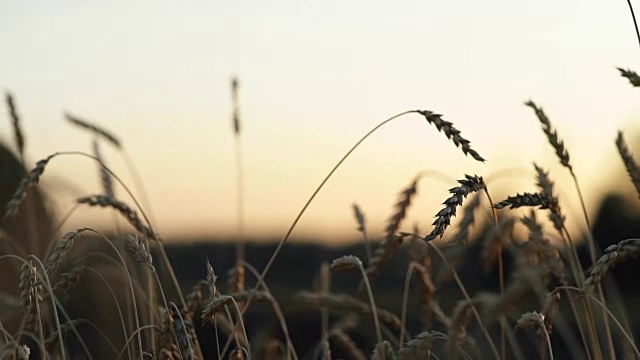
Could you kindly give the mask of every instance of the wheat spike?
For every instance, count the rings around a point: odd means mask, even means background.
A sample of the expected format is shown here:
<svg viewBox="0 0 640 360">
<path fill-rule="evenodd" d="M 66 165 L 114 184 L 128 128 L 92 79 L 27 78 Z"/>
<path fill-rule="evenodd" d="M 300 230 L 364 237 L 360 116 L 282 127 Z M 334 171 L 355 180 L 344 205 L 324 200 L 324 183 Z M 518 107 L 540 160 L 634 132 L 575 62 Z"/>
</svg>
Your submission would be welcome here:
<svg viewBox="0 0 640 360">
<path fill-rule="evenodd" d="M 617 68 L 619 71 L 621 76 L 627 78 L 630 83 L 635 87 L 640 87 L 640 76 L 635 72 L 629 69 Z"/>
<path fill-rule="evenodd" d="M 533 101 L 529 100 L 530 101 L 525 102 L 525 105 L 531 107 L 534 111 L 536 115 L 542 126 L 542 130 L 546 135 L 549 142 L 555 150 L 556 154 L 558 157 L 562 165 L 569 169 L 572 173 L 572 167 L 570 164 L 570 159 L 569 154 L 567 150 L 564 145 L 563 141 L 558 138 L 557 132 L 552 126 L 547 116 L 544 112 L 542 108 L 538 107 Z"/>
<path fill-rule="evenodd" d="M 445 207 L 436 214 L 436 220 L 433 222 L 434 228 L 431 233 L 424 238 L 425 241 L 430 241 L 438 237 L 442 237 L 446 228 L 450 225 L 451 218 L 456 216 L 457 207 L 462 206 L 463 200 L 471 193 L 478 192 L 486 187 L 482 178 L 474 175 L 465 175 L 465 179 L 458 180 L 460 186 L 449 189 L 449 192 L 453 195 L 446 199 L 444 203 Z"/>
<path fill-rule="evenodd" d="M 17 213 L 18 208 L 25 198 L 29 187 L 38 183 L 48 163 L 55 155 L 52 155 L 39 161 L 36 165 L 22 180 L 6 207 L 6 211 L 4 217 L 5 222 L 9 218 Z"/>
<path fill-rule="evenodd" d="M 516 196 L 509 196 L 504 200 L 493 205 L 495 208 L 500 209 L 507 207 L 511 209 L 528 206 L 537 207 L 541 209 L 548 209 L 555 206 L 554 199 L 547 197 L 547 195 L 542 193 L 525 193 L 521 194 L 516 194 Z"/>
<path fill-rule="evenodd" d="M 405 347 L 398 352 L 398 360 L 411 360 L 430 359 L 432 354 L 431 353 L 434 341 L 439 339 L 444 341 L 448 339 L 447 335 L 438 331 L 426 331 L 417 335 L 414 339 L 407 342 Z"/>
<path fill-rule="evenodd" d="M 92 132 L 104 138 L 113 144 L 117 148 L 121 148 L 121 144 L 117 137 L 116 137 L 111 133 L 102 128 L 91 123 L 87 121 L 81 119 L 68 113 L 65 113 L 65 116 L 68 121 L 77 126 L 83 128 Z"/>
<path fill-rule="evenodd" d="M 152 270 L 154 270 L 153 262 L 152 257 L 145 244 L 145 242 L 141 241 L 138 237 L 130 234 L 126 234 L 124 239 L 125 247 L 132 257 L 137 261 L 144 264 Z"/>
<path fill-rule="evenodd" d="M 633 156 L 633 155 L 629 149 L 624 137 L 623 133 L 619 130 L 616 142 L 617 147 L 626 169 L 639 197 L 640 197 L 640 167 Z"/>
<path fill-rule="evenodd" d="M 549 178 L 549 174 L 545 170 L 534 163 L 534 167 L 536 172 L 536 184 L 547 199 L 551 199 L 549 218 L 553 224 L 555 229 L 561 234 L 565 221 L 565 217 L 562 213 L 558 200 L 554 192 L 554 182 Z"/>
<path fill-rule="evenodd" d="M 456 147 L 460 148 L 465 155 L 471 155 L 476 161 L 483 162 L 486 160 L 470 147 L 470 141 L 463 138 L 460 131 L 453 127 L 452 123 L 442 119 L 442 115 L 428 110 L 422 110 L 417 112 L 424 116 L 428 123 L 435 125 L 437 129 L 445 134 L 447 138 L 453 141 Z"/>
<path fill-rule="evenodd" d="M 627 239 L 608 247 L 604 250 L 604 254 L 600 257 L 593 267 L 588 277 L 585 281 L 583 286 L 582 291 L 586 293 L 594 289 L 608 270 L 623 261 L 636 256 L 640 253 L 640 239 Z"/>
<path fill-rule="evenodd" d="M 296 300 L 299 304 L 314 307 L 325 307 L 333 309 L 339 309 L 355 311 L 365 314 L 371 314 L 371 309 L 370 305 L 346 294 L 335 294 L 331 293 L 325 294 L 306 292 L 300 292 L 295 295 Z M 380 321 L 397 330 L 401 328 L 402 324 L 400 320 L 397 316 L 386 310 L 378 307 L 377 311 Z"/>
<path fill-rule="evenodd" d="M 109 207 L 114 208 L 124 216 L 133 227 L 147 238 L 158 241 L 157 235 L 153 233 L 149 227 L 142 222 L 136 211 L 132 209 L 126 204 L 111 197 L 104 195 L 94 195 L 77 199 L 76 202 L 82 204 L 86 204 L 90 206 Z"/>
<path fill-rule="evenodd" d="M 12 122 L 14 133 L 14 137 L 16 142 L 16 146 L 19 157 L 22 162 L 24 162 L 24 154 L 25 142 L 20 123 L 20 117 L 17 111 L 15 103 L 12 94 L 6 91 L 6 100 Z"/>
<path fill-rule="evenodd" d="M 63 236 L 61 240 L 57 243 L 55 247 L 49 256 L 45 264 L 45 269 L 50 276 L 53 275 L 65 259 L 68 253 L 71 249 L 76 239 L 80 234 L 86 230 L 86 228 L 79 228 L 79 229 L 69 232 Z"/>
<path fill-rule="evenodd" d="M 70 333 L 72 333 L 74 328 L 77 328 L 83 325 L 89 324 L 89 321 L 84 319 L 74 319 L 61 324 L 60 329 L 64 340 Z M 60 343 L 59 335 L 58 331 L 54 331 L 45 341 L 45 349 L 49 352 L 54 351 Z"/>
<path fill-rule="evenodd" d="M 93 145 L 94 156 L 98 159 L 99 163 L 99 167 L 100 177 L 103 188 L 104 195 L 115 198 L 115 195 L 113 187 L 113 182 L 111 174 L 106 170 L 106 164 L 103 157 L 100 149 L 99 142 L 94 138 Z"/>
</svg>

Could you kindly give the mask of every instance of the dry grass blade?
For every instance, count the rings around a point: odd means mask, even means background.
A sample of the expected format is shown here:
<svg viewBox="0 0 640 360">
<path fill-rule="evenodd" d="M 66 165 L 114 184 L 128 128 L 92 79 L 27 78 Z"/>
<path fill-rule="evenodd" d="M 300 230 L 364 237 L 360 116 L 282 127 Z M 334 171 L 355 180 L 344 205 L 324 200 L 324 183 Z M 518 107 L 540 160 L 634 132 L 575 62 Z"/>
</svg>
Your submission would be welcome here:
<svg viewBox="0 0 640 360">
<path fill-rule="evenodd" d="M 620 75 L 628 79 L 629 82 L 635 87 L 640 87 L 640 76 L 635 72 L 629 69 L 617 68 L 620 72 Z"/>
<path fill-rule="evenodd" d="M 121 144 L 119 140 L 113 135 L 109 132 L 104 129 L 72 115 L 67 113 L 65 115 L 66 119 L 73 124 L 90 131 L 104 138 L 113 144 L 116 148 L 121 148 Z"/>
<path fill-rule="evenodd" d="M 536 115 L 542 126 L 542 130 L 546 135 L 549 142 L 555 150 L 556 154 L 558 157 L 562 165 L 569 169 L 572 173 L 572 167 L 570 164 L 570 158 L 568 152 L 565 147 L 563 141 L 559 139 L 556 130 L 554 130 L 547 116 L 544 112 L 542 108 L 538 107 L 533 101 L 530 100 L 524 103 L 526 105 L 533 109 Z"/>
<path fill-rule="evenodd" d="M 6 92 L 6 100 L 14 131 L 14 139 L 15 137 L 17 151 L 21 160 L 24 161 L 24 154 L 25 142 L 23 134 L 21 130 L 20 121 L 20 117 L 18 113 L 11 93 Z"/>
<path fill-rule="evenodd" d="M 471 148 L 470 141 L 463 138 L 460 131 L 453 127 L 453 123 L 443 120 L 441 114 L 437 114 L 428 110 L 420 110 L 419 113 L 424 116 L 429 123 L 435 125 L 438 130 L 444 132 L 447 138 L 453 141 L 456 146 L 462 150 L 465 155 L 471 155 L 476 160 L 482 162 L 486 161 L 476 151 Z"/>
<path fill-rule="evenodd" d="M 363 314 L 371 314 L 371 309 L 370 305 L 346 294 L 325 294 L 306 292 L 300 292 L 295 295 L 295 299 L 298 304 L 320 308 L 325 307 L 333 309 L 336 309 L 356 311 Z M 402 325 L 400 319 L 392 313 L 384 309 L 377 308 L 377 311 L 380 321 L 397 330 L 400 330 Z"/>
<path fill-rule="evenodd" d="M 47 272 L 50 276 L 53 275 L 65 259 L 68 253 L 73 246 L 74 242 L 80 234 L 86 230 L 86 228 L 81 228 L 74 231 L 69 232 L 63 236 L 61 240 L 57 243 L 55 247 L 49 256 L 45 264 L 45 268 Z"/>
<path fill-rule="evenodd" d="M 141 241 L 138 237 L 130 234 L 126 234 L 124 239 L 125 247 L 132 257 L 137 261 L 144 264 L 152 270 L 154 270 L 153 262 L 152 257 L 145 244 L 145 242 Z"/>
<path fill-rule="evenodd" d="M 458 180 L 460 186 L 449 189 L 449 193 L 453 194 L 442 203 L 446 206 L 436 214 L 436 220 L 433 222 L 434 228 L 431 233 L 424 238 L 425 241 L 430 241 L 438 237 L 442 237 L 446 228 L 450 225 L 451 218 L 456 216 L 457 207 L 462 206 L 463 200 L 471 193 L 478 192 L 486 187 L 482 178 L 474 175 L 465 175 L 465 179 Z"/>
<path fill-rule="evenodd" d="M 633 257 L 637 256 L 640 252 L 640 239 L 627 239 L 608 247 L 604 250 L 604 254 L 598 259 L 590 273 L 589 277 L 585 281 L 582 290 L 584 292 L 588 292 L 595 288 L 607 271 L 619 263 Z"/>
<path fill-rule="evenodd" d="M 640 197 L 640 167 L 634 158 L 633 155 L 629 149 L 627 144 L 621 131 L 619 131 L 616 142 L 617 147 L 626 169 L 629 175 L 639 197 Z"/>
<path fill-rule="evenodd" d="M 86 204 L 90 206 L 109 207 L 114 208 L 123 215 L 134 228 L 148 238 L 158 241 L 158 237 L 153 233 L 149 227 L 142 222 L 136 211 L 132 209 L 126 204 L 111 197 L 103 195 L 95 195 L 77 199 L 76 202 L 82 204 Z"/>
<path fill-rule="evenodd" d="M 100 164 L 99 169 L 101 182 L 103 187 L 104 195 L 111 197 L 115 197 L 113 186 L 113 181 L 111 176 L 108 171 L 106 171 L 104 158 L 102 156 L 98 141 L 94 139 L 93 144 L 93 148 L 95 157 L 97 158 Z"/>
<path fill-rule="evenodd" d="M 4 217 L 5 222 L 10 217 L 16 214 L 20 205 L 25 198 L 29 187 L 38 183 L 44 171 L 47 164 L 54 155 L 53 155 L 39 161 L 36 165 L 22 180 L 6 207 L 6 211 Z"/>
</svg>

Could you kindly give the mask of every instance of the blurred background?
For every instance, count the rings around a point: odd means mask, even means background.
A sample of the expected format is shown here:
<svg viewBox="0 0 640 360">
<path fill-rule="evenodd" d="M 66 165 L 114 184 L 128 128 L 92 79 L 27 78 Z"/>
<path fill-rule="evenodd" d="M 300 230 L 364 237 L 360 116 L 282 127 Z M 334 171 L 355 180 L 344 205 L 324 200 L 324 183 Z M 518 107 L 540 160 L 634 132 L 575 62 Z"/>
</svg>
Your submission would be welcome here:
<svg viewBox="0 0 640 360">
<path fill-rule="evenodd" d="M 408 115 L 390 123 L 366 141 L 335 174 L 309 208 L 293 234 L 295 240 L 336 245 L 359 238 L 350 205 L 358 203 L 366 215 L 371 237 L 380 236 L 399 193 L 422 170 L 430 174 L 419 183 L 416 204 L 409 212 L 403 231 L 417 225 L 426 234 L 450 187 L 467 173 L 484 176 L 496 202 L 514 192 L 535 191 L 533 161 L 550 170 L 573 231 L 585 231 L 578 200 L 567 170 L 561 168 L 532 111 L 522 103 L 531 98 L 544 108 L 566 145 L 593 217 L 607 191 L 635 196 L 613 143 L 619 129 L 624 130 L 631 148 L 638 150 L 639 93 L 618 72 L 615 66 L 640 70 L 640 52 L 626 2 L 531 1 L 435 2 L 431 1 L 351 2 L 165 1 L 62 1 L 54 2 L 3 0 L 0 15 L 0 89 L 13 92 L 26 138 L 28 167 L 54 152 L 73 150 L 91 152 L 93 137 L 64 120 L 65 111 L 101 126 L 119 136 L 146 186 L 156 230 L 169 241 L 232 240 L 236 232 L 236 172 L 230 79 L 239 78 L 239 102 L 245 190 L 245 227 L 249 240 L 272 240 L 281 237 L 323 177 L 359 138 L 384 119 L 406 110 L 425 109 L 443 114 L 487 161 L 484 165 L 466 157 L 419 115 Z M 72 207 L 74 198 L 101 192 L 96 164 L 82 157 L 59 157 L 48 166 L 41 183 L 60 215 Z M 66 226 L 114 227 L 113 218 L 98 210 L 84 209 L 75 213 Z M 105 142 L 102 151 L 107 163 L 129 186 L 134 184 L 121 155 Z M 13 145 L 13 131 L 6 108 L 0 126 L 0 141 Z M 115 195 L 130 203 L 121 188 Z"/>
</svg>

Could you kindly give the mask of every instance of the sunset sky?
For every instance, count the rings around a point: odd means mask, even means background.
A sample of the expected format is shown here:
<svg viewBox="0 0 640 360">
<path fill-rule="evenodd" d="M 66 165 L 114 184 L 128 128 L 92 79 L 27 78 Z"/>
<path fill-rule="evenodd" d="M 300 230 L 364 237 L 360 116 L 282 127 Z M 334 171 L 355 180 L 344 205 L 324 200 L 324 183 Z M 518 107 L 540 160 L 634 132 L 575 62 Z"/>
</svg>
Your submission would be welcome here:
<svg viewBox="0 0 640 360">
<path fill-rule="evenodd" d="M 0 89 L 13 92 L 22 119 L 30 165 L 54 152 L 70 150 L 91 151 L 92 136 L 64 121 L 64 111 L 93 122 L 120 136 L 127 153 L 137 165 L 148 192 L 155 228 L 166 238 L 231 238 L 235 232 L 235 165 L 231 110 L 230 79 L 238 76 L 246 191 L 246 225 L 249 238 L 281 238 L 312 192 L 341 156 L 364 134 L 386 118 L 406 110 L 427 109 L 443 114 L 487 161 L 484 165 L 466 157 L 419 115 L 402 116 L 370 137 L 337 171 L 303 217 L 293 237 L 330 243 L 358 238 L 350 205 L 357 201 L 367 216 L 371 237 L 380 235 L 399 193 L 420 171 L 429 171 L 418 187 L 418 198 L 403 228 L 409 230 L 417 223 L 425 234 L 449 189 L 466 173 L 485 176 L 495 201 L 515 192 L 535 191 L 532 161 L 544 166 L 558 182 L 562 202 L 577 226 L 585 224 L 567 171 L 559 166 L 533 113 L 522 103 L 531 98 L 544 108 L 568 148 L 592 215 L 604 191 L 627 179 L 614 145 L 617 129 L 623 129 L 632 148 L 640 155 L 640 92 L 619 76 L 616 66 L 640 70 L 640 51 L 626 1 L 384 1 L 65 1 L 4 0 L 0 6 Z M 62 157 L 51 162 L 42 181 L 62 213 L 70 208 L 74 198 L 101 191 L 95 163 L 80 157 Z M 108 226 L 114 219 L 107 212 L 82 210 L 65 226 Z M 132 179 L 119 153 L 103 142 L 103 152 L 110 167 L 133 187 Z M 11 124 L 3 103 L 0 140 L 13 145 Z M 128 203 L 132 202 L 120 188 L 116 195 Z"/>
</svg>

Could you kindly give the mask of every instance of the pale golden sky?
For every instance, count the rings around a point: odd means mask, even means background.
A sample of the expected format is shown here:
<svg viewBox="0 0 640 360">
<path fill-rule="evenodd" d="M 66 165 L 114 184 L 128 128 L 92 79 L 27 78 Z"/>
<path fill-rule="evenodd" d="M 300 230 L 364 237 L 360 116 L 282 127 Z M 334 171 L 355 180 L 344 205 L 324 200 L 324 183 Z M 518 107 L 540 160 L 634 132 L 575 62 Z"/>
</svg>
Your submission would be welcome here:
<svg viewBox="0 0 640 360">
<path fill-rule="evenodd" d="M 640 71 L 640 54 L 626 2 L 622 1 L 358 1 L 135 1 L 60 1 L 56 2 L 5 0 L 0 6 L 0 88 L 14 93 L 27 138 L 27 156 L 32 163 L 58 150 L 90 151 L 92 137 L 63 121 L 64 110 L 85 118 L 118 134 L 145 180 L 157 229 L 168 239 L 184 235 L 227 237 L 235 232 L 234 144 L 231 124 L 230 77 L 240 77 L 240 100 L 246 183 L 246 224 L 249 237 L 280 237 L 332 165 L 367 131 L 387 117 L 409 109 L 426 109 L 442 113 L 471 141 L 474 148 L 488 160 L 483 166 L 466 157 L 418 115 L 409 115 L 386 126 L 368 140 L 336 173 L 303 217 L 294 235 L 328 242 L 357 237 L 350 204 L 358 202 L 368 217 L 372 237 L 381 234 L 398 194 L 420 170 L 436 170 L 456 180 L 471 172 L 487 177 L 499 170 L 512 169 L 515 175 L 501 176 L 490 187 L 496 200 L 509 193 L 534 190 L 533 160 L 551 170 L 564 194 L 565 208 L 579 209 L 567 172 L 559 168 L 534 115 L 522 102 L 531 98 L 545 109 L 567 146 L 589 204 L 594 207 L 613 177 L 624 175 L 614 144 L 617 129 L 624 129 L 634 150 L 640 142 L 634 135 L 640 113 L 640 93 L 618 75 L 615 65 Z M 42 184 L 57 188 L 55 199 L 66 210 L 73 199 L 64 188 L 75 186 L 75 197 L 100 191 L 95 164 L 80 158 L 59 158 L 46 171 Z M 410 212 L 405 229 L 418 222 L 425 234 L 453 182 L 427 178 L 420 183 L 418 200 Z M 68 224 L 94 226 L 113 220 L 103 212 L 81 211 Z M 131 185 L 131 179 L 118 154 L 106 145 L 102 148 L 109 164 Z M 5 114 L 0 133 L 3 141 L 12 142 L 9 119 Z"/>
</svg>

